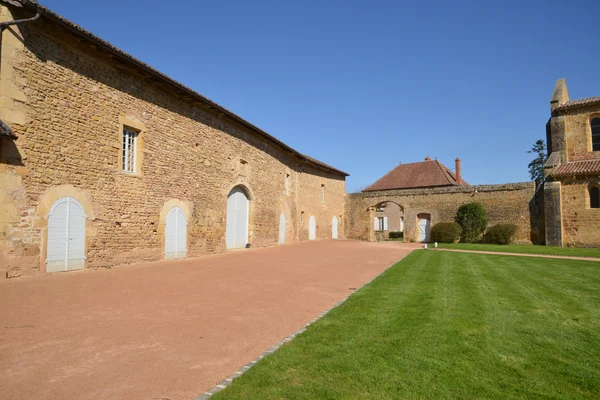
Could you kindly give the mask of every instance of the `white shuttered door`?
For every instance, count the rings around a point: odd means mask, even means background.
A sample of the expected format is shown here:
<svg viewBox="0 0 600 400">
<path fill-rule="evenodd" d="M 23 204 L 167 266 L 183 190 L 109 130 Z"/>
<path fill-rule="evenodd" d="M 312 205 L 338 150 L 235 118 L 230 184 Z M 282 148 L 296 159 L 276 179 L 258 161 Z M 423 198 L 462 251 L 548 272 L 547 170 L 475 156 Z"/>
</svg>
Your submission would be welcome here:
<svg viewBox="0 0 600 400">
<path fill-rule="evenodd" d="M 420 219 L 418 222 L 418 242 L 429 242 L 430 228 L 430 220 L 428 219 Z"/>
<path fill-rule="evenodd" d="M 332 220 L 332 239 L 338 239 L 338 220 L 336 216 L 334 216 Z"/>
<path fill-rule="evenodd" d="M 309 221 L 309 240 L 315 240 L 316 238 L 316 221 L 314 216 L 310 216 Z"/>
<path fill-rule="evenodd" d="M 173 207 L 169 212 L 166 219 L 165 236 L 165 259 L 185 258 L 187 254 L 187 223 L 182 209 L 178 207 Z"/>
<path fill-rule="evenodd" d="M 284 213 L 281 213 L 280 217 L 279 234 L 279 244 L 285 244 L 286 232 L 286 218 Z"/>
<path fill-rule="evenodd" d="M 227 249 L 244 248 L 248 242 L 249 201 L 244 191 L 240 187 L 235 187 L 229 194 L 227 204 L 226 238 L 226 245 Z"/>
<path fill-rule="evenodd" d="M 83 269 L 85 265 L 85 232 L 86 216 L 82 206 L 78 201 L 70 197 L 65 197 L 56 201 L 52 207 L 48 219 L 48 238 L 47 259 L 46 272 L 54 272 Z"/>
</svg>

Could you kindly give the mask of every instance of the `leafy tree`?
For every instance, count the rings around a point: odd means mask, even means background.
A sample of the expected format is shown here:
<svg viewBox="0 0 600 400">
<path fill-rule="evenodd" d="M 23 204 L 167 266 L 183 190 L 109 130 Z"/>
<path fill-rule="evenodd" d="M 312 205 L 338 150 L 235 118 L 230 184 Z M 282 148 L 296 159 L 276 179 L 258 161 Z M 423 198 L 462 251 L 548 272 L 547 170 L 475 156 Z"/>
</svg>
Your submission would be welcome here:
<svg viewBox="0 0 600 400">
<path fill-rule="evenodd" d="M 536 141 L 531 150 L 526 153 L 531 154 L 537 154 L 536 158 L 531 161 L 528 165 L 530 177 L 532 180 L 536 182 L 536 186 L 538 186 L 543 182 L 544 178 L 544 166 L 546 162 L 547 158 L 547 149 L 544 140 L 541 139 Z"/>
<path fill-rule="evenodd" d="M 487 227 L 488 222 L 486 214 L 482 204 L 480 203 L 474 202 L 472 203 L 464 204 L 458 209 L 455 221 L 462 227 L 461 241 L 465 243 L 474 243 L 480 241 L 481 238 Z"/>
</svg>

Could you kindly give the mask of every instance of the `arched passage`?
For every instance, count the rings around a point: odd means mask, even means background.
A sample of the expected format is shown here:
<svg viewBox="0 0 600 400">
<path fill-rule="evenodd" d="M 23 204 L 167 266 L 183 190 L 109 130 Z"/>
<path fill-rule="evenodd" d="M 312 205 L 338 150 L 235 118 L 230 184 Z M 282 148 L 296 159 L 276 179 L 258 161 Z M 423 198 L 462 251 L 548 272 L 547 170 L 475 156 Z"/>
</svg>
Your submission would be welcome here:
<svg viewBox="0 0 600 400">
<path fill-rule="evenodd" d="M 372 218 L 372 222 L 370 228 L 369 240 L 376 241 L 388 239 L 390 232 L 404 232 L 404 207 L 397 203 L 392 201 L 382 201 L 369 208 Z"/>
<path fill-rule="evenodd" d="M 71 197 L 61 197 L 51 207 L 48 217 L 48 236 L 46 270 L 48 272 L 68 271 L 82 269 L 85 267 L 86 220 L 87 217 L 82 205 L 75 199 Z"/>
<path fill-rule="evenodd" d="M 227 202 L 226 241 L 226 249 L 244 248 L 248 242 L 249 210 L 249 198 L 244 189 L 240 186 L 236 186 L 229 192 Z"/>
</svg>

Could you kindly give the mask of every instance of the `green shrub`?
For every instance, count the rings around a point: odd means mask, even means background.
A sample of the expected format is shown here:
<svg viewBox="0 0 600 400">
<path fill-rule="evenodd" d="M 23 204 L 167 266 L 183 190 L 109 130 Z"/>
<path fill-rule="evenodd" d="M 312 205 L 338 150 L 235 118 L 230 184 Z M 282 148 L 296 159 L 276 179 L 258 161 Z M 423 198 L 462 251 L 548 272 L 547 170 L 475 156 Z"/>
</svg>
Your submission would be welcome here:
<svg viewBox="0 0 600 400">
<path fill-rule="evenodd" d="M 389 232 L 389 238 L 392 239 L 402 239 L 403 237 L 403 232 Z"/>
<path fill-rule="evenodd" d="M 447 243 L 454 243 L 458 241 L 461 237 L 462 229 L 460 225 L 455 222 L 442 222 L 435 225 L 431 228 L 430 236 L 432 242 Z"/>
<path fill-rule="evenodd" d="M 458 210 L 455 220 L 462 227 L 461 241 L 467 243 L 474 243 L 480 241 L 481 238 L 487 227 L 487 217 L 482 204 L 474 202 L 473 203 L 463 204 Z"/>
<path fill-rule="evenodd" d="M 517 226 L 514 224 L 498 224 L 489 228 L 484 237 L 484 243 L 507 245 L 505 244 L 510 244 L 513 240 L 517 230 Z"/>
</svg>

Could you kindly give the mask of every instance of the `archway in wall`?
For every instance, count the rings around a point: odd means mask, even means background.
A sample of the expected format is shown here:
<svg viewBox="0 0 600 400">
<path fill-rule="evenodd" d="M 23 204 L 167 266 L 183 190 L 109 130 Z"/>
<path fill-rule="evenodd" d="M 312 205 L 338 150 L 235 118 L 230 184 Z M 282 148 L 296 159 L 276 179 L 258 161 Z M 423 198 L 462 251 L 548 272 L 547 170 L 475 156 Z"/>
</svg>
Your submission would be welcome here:
<svg viewBox="0 0 600 400">
<path fill-rule="evenodd" d="M 280 215 L 279 234 L 279 244 L 285 244 L 286 234 L 286 218 L 285 213 L 282 212 Z"/>
<path fill-rule="evenodd" d="M 404 207 L 397 203 L 392 201 L 384 201 L 376 204 L 368 209 L 372 217 L 372 223 L 369 229 L 369 240 L 374 241 L 378 241 L 388 239 L 390 232 L 404 232 Z"/>
<path fill-rule="evenodd" d="M 53 272 L 77 270 L 85 268 L 86 215 L 82 205 L 75 199 L 71 197 L 62 197 L 53 204 L 50 210 L 48 218 L 48 234 L 47 255 L 46 272 Z"/>
<path fill-rule="evenodd" d="M 338 239 L 338 220 L 337 216 L 333 216 L 332 221 L 332 239 Z"/>
<path fill-rule="evenodd" d="M 430 238 L 431 214 L 422 213 L 417 215 L 417 241 L 423 243 L 428 243 L 430 240 Z"/>
<path fill-rule="evenodd" d="M 309 240 L 315 240 L 316 238 L 316 221 L 314 216 L 310 216 L 309 221 Z"/>
<path fill-rule="evenodd" d="M 227 206 L 226 229 L 226 249 L 244 248 L 248 242 L 249 208 L 249 198 L 242 186 L 236 186 L 228 194 Z"/>
<path fill-rule="evenodd" d="M 187 222 L 183 210 L 179 207 L 172 207 L 167 216 L 165 223 L 165 259 L 170 259 L 185 258 L 187 255 Z"/>
</svg>

